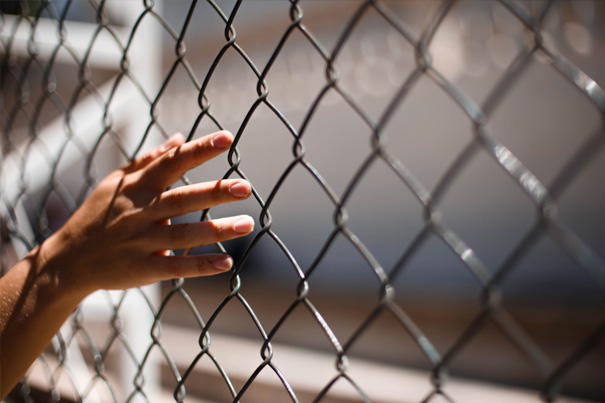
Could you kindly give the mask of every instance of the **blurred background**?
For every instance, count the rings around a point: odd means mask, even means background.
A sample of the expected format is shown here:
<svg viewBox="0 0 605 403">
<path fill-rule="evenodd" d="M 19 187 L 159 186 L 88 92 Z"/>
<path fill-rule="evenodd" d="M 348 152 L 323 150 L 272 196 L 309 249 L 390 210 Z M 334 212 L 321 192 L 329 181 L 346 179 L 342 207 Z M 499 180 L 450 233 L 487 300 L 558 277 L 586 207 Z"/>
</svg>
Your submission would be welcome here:
<svg viewBox="0 0 605 403">
<path fill-rule="evenodd" d="M 376 402 L 421 401 L 441 388 L 453 401 L 537 401 L 553 377 L 561 382 L 546 392 L 561 401 L 583 400 L 605 401 L 605 263 L 605 146 L 603 83 L 605 79 L 605 5 L 601 2 L 396 1 L 200 2 L 166 0 L 146 9 L 138 2 L 107 2 L 100 19 L 96 2 L 54 1 L 55 17 L 47 6 L 39 16 L 105 28 L 79 36 L 85 49 L 31 52 L 32 29 L 15 1 L 2 1 L 3 257 L 29 247 L 15 235 L 24 222 L 32 227 L 32 245 L 58 228 L 98 180 L 133 156 L 162 142 L 167 135 L 178 131 L 193 139 L 225 127 L 237 136 L 236 150 L 186 174 L 189 182 L 244 176 L 254 185 L 255 198 L 211 209 L 212 217 L 248 213 L 258 222 L 254 235 L 221 245 L 236 258 L 236 272 L 216 277 L 163 283 L 143 309 L 164 326 L 159 338 L 155 325 L 138 340 L 157 356 L 162 387 L 172 394 L 181 375 L 190 401 L 231 401 L 233 397 L 216 365 L 203 354 L 202 330 L 207 323 L 213 350 L 237 393 L 246 388 L 241 401 L 292 401 L 287 384 L 300 401 L 313 401 L 338 373 L 340 355 L 348 357 L 347 380 L 340 378 L 321 401 L 362 401 L 360 389 Z M 91 319 L 92 339 L 113 340 L 121 330 Z M 272 360 L 287 382 L 263 364 L 263 345 L 268 337 L 273 347 Z M 52 48 L 76 29 L 50 23 Z M 40 127 L 56 124 L 63 132 L 62 141 L 45 140 Z M 35 187 L 27 166 L 40 173 L 36 159 L 49 171 Z M 90 140 L 76 140 L 90 120 L 99 123 Z M 67 114 L 86 98 L 94 99 L 86 115 Z M 108 363 L 132 342 L 126 342 L 100 355 Z M 476 104 L 485 119 L 469 117 L 464 108 Z M 110 313 L 119 313 L 121 297 L 109 296 Z M 174 219 L 173 223 L 200 220 L 201 212 Z M 488 144 L 500 145 L 513 159 L 501 157 Z M 28 219 L 15 219 L 15 205 L 22 206 Z M 29 1 L 30 21 L 41 4 Z M 24 53 L 14 51 L 22 29 Z M 210 244 L 191 253 L 221 250 Z M 383 298 L 386 284 L 393 291 L 387 304 Z M 120 91 L 136 93 L 118 102 Z M 306 298 L 296 298 L 308 286 Z M 147 365 L 137 358 L 134 367 Z"/>
</svg>

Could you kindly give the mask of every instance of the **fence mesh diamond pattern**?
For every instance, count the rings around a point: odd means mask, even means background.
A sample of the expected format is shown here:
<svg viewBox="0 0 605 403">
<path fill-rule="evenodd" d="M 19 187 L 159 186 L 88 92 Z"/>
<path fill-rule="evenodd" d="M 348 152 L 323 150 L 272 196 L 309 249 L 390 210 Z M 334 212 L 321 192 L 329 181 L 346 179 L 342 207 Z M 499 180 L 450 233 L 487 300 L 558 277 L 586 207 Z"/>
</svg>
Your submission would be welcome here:
<svg viewBox="0 0 605 403">
<path fill-rule="evenodd" d="M 189 172 L 180 185 L 219 177 L 248 179 L 254 196 L 242 206 L 219 207 L 180 219 L 200 221 L 244 208 L 256 217 L 257 230 L 245 239 L 174 253 L 230 252 L 237 260 L 232 273 L 211 279 L 177 280 L 142 289 L 97 293 L 79 307 L 9 397 L 15 401 L 268 401 L 460 401 L 533 398 L 539 400 L 605 399 L 605 232 L 605 195 L 601 177 L 605 166 L 605 24 L 605 7 L 602 2 L 498 1 L 389 2 L 215 1 L 10 0 L 1 2 L 2 272 L 57 229 L 107 173 L 180 130 L 190 140 L 219 129 L 230 129 L 236 138 L 226 158 Z"/>
</svg>

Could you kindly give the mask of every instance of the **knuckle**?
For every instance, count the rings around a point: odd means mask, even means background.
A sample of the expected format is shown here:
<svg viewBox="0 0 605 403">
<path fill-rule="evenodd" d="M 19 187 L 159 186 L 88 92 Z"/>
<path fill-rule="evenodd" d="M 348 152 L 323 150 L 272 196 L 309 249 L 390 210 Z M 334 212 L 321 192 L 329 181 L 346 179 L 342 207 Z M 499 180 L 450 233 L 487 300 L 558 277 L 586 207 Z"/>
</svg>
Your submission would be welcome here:
<svg viewBox="0 0 605 403">
<path fill-rule="evenodd" d="M 215 202 L 220 202 L 223 198 L 225 191 L 224 187 L 223 186 L 222 187 L 220 182 L 218 182 L 212 187 L 211 196 L 212 200 Z"/>
<path fill-rule="evenodd" d="M 196 267 L 198 274 L 205 274 L 207 270 L 207 261 L 206 259 L 198 258 L 196 261 Z"/>
<path fill-rule="evenodd" d="M 165 269 L 167 274 L 172 278 L 184 277 L 183 276 L 183 268 L 181 262 L 177 259 L 173 259 L 168 258 L 166 261 Z"/>
<path fill-rule="evenodd" d="M 135 166 L 146 165 L 150 163 L 153 160 L 154 156 L 152 153 L 147 153 L 135 159 L 134 164 Z"/>
<path fill-rule="evenodd" d="M 172 226 L 171 229 L 171 241 L 176 245 L 187 245 L 189 240 L 188 230 L 189 224 L 180 224 L 182 225 Z"/>
<path fill-rule="evenodd" d="M 182 158 L 180 158 L 180 148 L 176 147 L 171 149 L 163 155 L 162 165 L 166 165 L 166 169 L 178 169 L 182 163 Z"/>
<path fill-rule="evenodd" d="M 172 148 L 164 155 L 166 155 L 165 158 L 167 161 L 174 161 L 179 159 L 177 157 L 178 153 L 178 148 Z"/>
<path fill-rule="evenodd" d="M 195 161 L 199 161 L 203 159 L 206 155 L 208 151 L 204 144 L 196 144 L 196 145 L 192 150 L 192 157 L 193 157 Z"/>
<path fill-rule="evenodd" d="M 178 188 L 171 191 L 170 195 L 165 200 L 168 208 L 173 211 L 184 211 L 186 208 L 186 199 L 183 189 Z"/>
<path fill-rule="evenodd" d="M 224 232 L 224 229 L 218 224 L 214 221 L 207 221 L 207 227 L 213 239 L 217 240 L 221 238 L 221 236 Z"/>
</svg>

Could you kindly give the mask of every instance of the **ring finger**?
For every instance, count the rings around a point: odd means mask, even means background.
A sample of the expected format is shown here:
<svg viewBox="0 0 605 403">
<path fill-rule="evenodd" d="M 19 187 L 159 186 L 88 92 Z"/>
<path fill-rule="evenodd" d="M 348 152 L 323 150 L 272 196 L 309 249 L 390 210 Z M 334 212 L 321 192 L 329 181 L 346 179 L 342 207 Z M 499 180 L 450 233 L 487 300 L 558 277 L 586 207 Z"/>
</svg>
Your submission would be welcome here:
<svg viewBox="0 0 605 403">
<path fill-rule="evenodd" d="M 160 226 L 156 227 L 150 234 L 151 244 L 155 246 L 151 252 L 155 252 L 173 249 L 185 249 L 229 240 L 249 234 L 254 228 L 254 222 L 251 216 L 245 215 L 216 219 L 208 221 Z"/>
</svg>

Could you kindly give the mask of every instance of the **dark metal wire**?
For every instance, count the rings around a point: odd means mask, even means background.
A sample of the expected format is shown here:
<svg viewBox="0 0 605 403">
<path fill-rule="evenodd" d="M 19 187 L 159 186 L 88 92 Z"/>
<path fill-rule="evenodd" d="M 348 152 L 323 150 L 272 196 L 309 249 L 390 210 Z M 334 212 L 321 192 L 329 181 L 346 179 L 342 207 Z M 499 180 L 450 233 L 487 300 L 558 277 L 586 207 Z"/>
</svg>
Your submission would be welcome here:
<svg viewBox="0 0 605 403">
<path fill-rule="evenodd" d="M 11 198 L 0 196 L 4 209 L 2 243 L 20 243 L 27 251 L 52 233 L 45 208 L 50 197 L 58 197 L 68 212 L 73 212 L 100 178 L 94 172 L 95 158 L 103 141 L 109 137 L 125 158 L 133 159 L 143 147 L 154 129 L 167 138 L 168 134 L 158 119 L 158 106 L 179 69 L 184 70 L 197 96 L 198 114 L 186 138 L 191 141 L 203 119 L 219 129 L 224 128 L 213 114 L 207 88 L 228 51 L 237 54 L 256 78 L 256 98 L 238 128 L 228 159 L 230 167 L 224 176 L 248 179 L 240 164 L 245 157 L 237 147 L 247 133 L 249 123 L 258 107 L 265 106 L 292 136 L 292 159 L 264 201 L 253 182 L 253 196 L 260 207 L 260 228 L 236 266 L 229 281 L 229 292 L 206 321 L 185 288 L 186 280 L 175 280 L 157 309 L 142 290 L 126 291 L 117 303 L 107 299 L 112 310 L 111 335 L 103 346 L 96 345 L 80 309 L 70 318 L 71 336 L 57 335 L 54 343 L 59 365 L 53 367 L 42 354 L 39 361 L 47 373 L 47 386 L 53 399 L 58 399 L 57 378 L 68 377 L 78 401 L 85 401 L 96 384 L 103 384 L 114 401 L 118 401 L 105 361 L 118 343 L 137 369 L 127 400 L 154 400 L 147 393 L 143 373 L 152 352 L 159 351 L 171 373 L 174 401 L 186 401 L 186 382 L 202 358 L 209 358 L 234 401 L 244 401 L 260 373 L 270 369 L 278 378 L 291 401 L 299 402 L 296 392 L 273 360 L 273 339 L 298 307 L 309 311 L 333 348 L 336 361 L 335 375 L 326 385 L 317 385 L 316 402 L 325 398 L 336 383 L 348 382 L 363 402 L 373 401 L 348 370 L 348 356 L 354 344 L 384 312 L 391 313 L 419 346 L 431 368 L 432 389 L 423 401 L 428 402 L 438 396 L 452 402 L 456 400 L 442 389 L 450 365 L 474 336 L 489 323 L 495 324 L 541 375 L 540 393 L 545 401 L 556 400 L 566 375 L 605 338 L 605 321 L 574 347 L 562 362 L 555 363 L 537 342 L 527 333 L 502 303 L 501 284 L 542 236 L 547 235 L 605 290 L 605 260 L 558 217 L 557 199 L 604 146 L 603 130 L 596 132 L 558 173 L 550 184 L 544 184 L 510 150 L 493 136 L 488 122 L 509 90 L 517 84 L 534 58 L 542 56 L 604 116 L 605 112 L 605 92 L 600 85 L 544 41 L 542 31 L 543 21 L 556 6 L 548 1 L 536 15 L 518 1 L 498 1 L 522 24 L 533 43 L 520 51 L 483 103 L 479 103 L 432 65 L 431 41 L 457 2 L 442 1 L 418 35 L 385 3 L 371 0 L 348 5 L 355 10 L 330 51 L 305 24 L 304 7 L 296 0 L 290 0 L 289 23 L 264 67 L 256 65 L 239 43 L 235 23 L 243 1 L 238 0 L 229 12 L 211 0 L 206 1 L 224 25 L 224 41 L 204 77 L 199 78 L 187 58 L 186 37 L 199 1 L 192 0 L 182 26 L 175 29 L 149 1 L 141 1 L 142 11 L 124 44 L 106 17 L 105 0 L 88 2 L 95 16 L 96 31 L 83 58 L 70 47 L 64 24 L 75 1 L 67 1 L 59 11 L 51 0 L 13 2 L 11 11 L 4 2 L 0 20 L 4 32 L 12 33 L 1 39 L 2 65 L 1 80 L 14 86 L 13 94 L 4 92 L 1 113 L 3 158 L 16 151 L 16 143 L 27 142 L 21 157 L 20 191 Z M 444 223 L 438 206 L 456 178 L 476 154 L 489 155 L 532 201 L 538 211 L 534 222 L 500 266 L 491 270 L 462 237 Z M 440 352 L 395 299 L 394 280 L 401 276 L 408 264 L 430 237 L 435 236 L 456 254 L 483 290 L 481 308 L 450 348 Z M 384 140 L 384 129 L 421 79 L 429 79 L 453 100 L 473 126 L 474 134 L 431 191 L 391 150 Z M 373 12 L 415 49 L 415 66 L 376 121 L 340 82 L 336 60 L 364 15 Z M 367 171 L 378 162 L 385 164 L 413 194 L 424 211 L 424 225 L 390 269 L 383 266 L 349 226 L 348 201 Z M 310 279 L 338 238 L 343 238 L 357 250 L 380 284 L 380 297 L 369 314 L 345 341 L 340 339 L 310 298 Z M 336 94 L 360 119 L 370 135 L 371 149 L 340 195 L 307 158 L 304 139 L 309 125 L 328 93 Z M 273 228 L 270 207 L 288 177 L 298 166 L 308 172 L 333 206 L 333 229 L 308 267 L 302 267 Z M 324 63 L 325 82 L 309 106 L 298 129 L 267 96 L 271 89 L 269 75 L 291 35 L 300 33 Z M 262 322 L 242 292 L 242 271 L 261 239 L 270 240 L 282 251 L 299 280 L 292 302 L 271 328 Z M 261 339 L 260 362 L 242 386 L 236 386 L 211 349 L 211 329 L 228 304 L 237 303 L 248 313 Z M 151 93 L 139 83 L 128 62 L 139 26 L 154 21 L 174 43 L 174 58 L 156 93 Z M 199 329 L 199 350 L 191 352 L 191 363 L 182 374 L 162 342 L 162 318 L 170 301 L 179 297 L 191 312 Z M 124 80 L 135 86 L 148 106 L 149 122 L 133 150 L 129 150 L 116 131 L 110 111 L 117 89 Z M 140 293 L 155 320 L 148 332 L 151 340 L 140 362 L 122 331 L 120 309 L 128 293 Z M 112 37 L 123 56 L 109 96 L 105 99 L 94 84 L 89 58 L 101 33 Z M 94 97 L 103 113 L 102 128 L 92 149 L 88 150 L 74 133 L 72 111 L 85 94 Z M 65 148 L 75 145 L 86 163 L 79 194 L 73 198 L 57 173 Z M 65 134 L 57 154 L 51 155 L 38 138 L 44 120 L 40 112 L 50 105 L 65 121 Z M 51 176 L 42 194 L 32 193 L 24 170 L 34 147 L 42 151 Z M 76 88 L 66 94 L 54 78 L 58 52 L 67 51 L 78 70 Z M 94 372 L 87 385 L 78 385 L 66 352 L 75 344 L 83 345 Z M 56 21 L 58 42 L 48 59 L 40 55 L 34 32 L 41 19 Z M 31 31 L 25 61 L 14 53 L 14 36 L 19 25 L 27 25 Z M 24 229 L 28 224 L 16 213 L 15 206 L 33 203 L 33 240 Z M 26 376 L 17 393 L 25 401 L 32 401 Z M 28 123 L 25 139 L 17 130 L 17 122 L 24 117 Z M 8 14 L 17 12 L 13 27 L 8 27 Z M 210 219 L 209 211 L 202 212 L 201 220 Z M 8 269 L 3 258 L 2 273 Z"/>
</svg>

